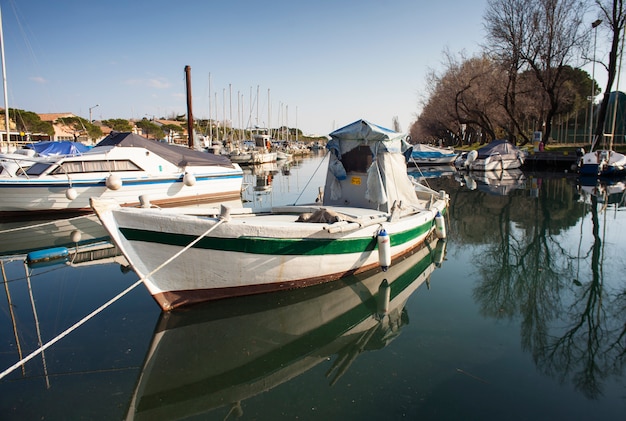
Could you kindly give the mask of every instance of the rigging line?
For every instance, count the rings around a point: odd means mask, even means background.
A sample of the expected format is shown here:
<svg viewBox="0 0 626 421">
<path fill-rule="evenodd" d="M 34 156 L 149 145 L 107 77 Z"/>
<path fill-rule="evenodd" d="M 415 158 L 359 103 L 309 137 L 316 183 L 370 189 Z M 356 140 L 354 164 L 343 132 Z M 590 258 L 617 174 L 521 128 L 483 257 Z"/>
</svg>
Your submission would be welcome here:
<svg viewBox="0 0 626 421">
<path fill-rule="evenodd" d="M 212 231 L 226 221 L 226 217 L 220 216 L 219 221 L 186 246 L 149 273 L 138 280 L 123 291 L 71 326 L 62 332 L 54 338 L 42 346 L 0 373 L 0 380 L 1 380 L 16 369 L 32 359 L 59 341 L 111 305 L 131 291 L 146 279 L 160 270 L 183 253 L 193 246 Z"/>
<path fill-rule="evenodd" d="M 330 154 L 330 150 L 328 150 L 326 154 L 322 160 L 321 159 L 320 163 L 312 175 L 309 179 L 297 198 L 294 202 L 294 206 L 296 204 L 302 195 L 306 190 L 306 189 L 316 174 L 322 164 Z"/>
</svg>

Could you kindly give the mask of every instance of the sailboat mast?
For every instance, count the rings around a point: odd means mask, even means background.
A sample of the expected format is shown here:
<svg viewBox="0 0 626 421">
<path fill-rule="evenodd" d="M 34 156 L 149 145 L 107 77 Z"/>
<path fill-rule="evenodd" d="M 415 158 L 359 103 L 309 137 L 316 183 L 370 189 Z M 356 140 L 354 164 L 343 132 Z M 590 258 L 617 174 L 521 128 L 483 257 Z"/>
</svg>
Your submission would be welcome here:
<svg viewBox="0 0 626 421">
<path fill-rule="evenodd" d="M 209 104 L 208 111 L 209 119 L 208 117 L 209 133 L 209 138 L 212 143 L 213 139 L 212 126 L 213 125 L 211 121 L 212 116 L 211 111 L 211 75 L 209 72 L 208 85 L 208 90 L 209 90 L 208 94 Z"/>
<path fill-rule="evenodd" d="M 609 150 L 613 150 L 616 122 L 617 114 L 617 110 L 619 103 L 619 83 L 621 72 L 622 61 L 624 44 L 624 37 L 620 48 L 619 59 L 619 63 L 617 77 L 617 82 L 615 92 L 613 115 L 611 134 Z M 626 37 L 626 25 L 624 28 L 624 34 Z"/>
<path fill-rule="evenodd" d="M 270 91 L 269 87 L 267 91 L 268 107 L 268 124 L 267 122 L 268 133 L 270 136 L 270 138 L 273 138 L 272 134 L 271 125 L 271 106 L 270 95 Z"/>
<path fill-rule="evenodd" d="M 186 81 L 187 99 L 187 116 L 188 142 L 188 146 L 191 150 L 194 147 L 193 124 L 192 101 L 191 94 L 191 69 L 188 64 L 185 68 Z"/>
<path fill-rule="evenodd" d="M 6 140 L 5 138 L 6 143 L 7 153 L 10 143 L 10 124 L 8 104 L 7 82 L 6 75 L 5 59 L 4 46 L 4 40 L 2 26 L 2 22 L 1 7 L 0 10 L 0 51 L 2 67 L 3 86 L 4 94 L 5 120 Z M 4 142 L 0 140 L 0 152 L 4 143 Z"/>
</svg>

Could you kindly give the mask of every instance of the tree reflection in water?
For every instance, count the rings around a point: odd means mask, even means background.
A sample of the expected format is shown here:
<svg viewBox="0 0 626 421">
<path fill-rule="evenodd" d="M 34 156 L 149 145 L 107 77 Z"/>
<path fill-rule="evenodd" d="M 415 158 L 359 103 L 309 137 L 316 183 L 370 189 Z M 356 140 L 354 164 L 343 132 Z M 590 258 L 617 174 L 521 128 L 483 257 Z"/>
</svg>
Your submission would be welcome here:
<svg viewBox="0 0 626 421">
<path fill-rule="evenodd" d="M 603 395 L 603 383 L 611 377 L 622 376 L 626 349 L 626 288 L 620 274 L 626 273 L 626 268 L 614 268 L 624 262 L 605 251 L 604 239 L 612 221 L 607 221 L 608 201 L 596 196 L 579 195 L 570 179 L 544 179 L 539 197 L 532 197 L 527 190 L 516 190 L 505 196 L 495 196 L 459 189 L 452 197 L 450 222 L 452 231 L 461 244 L 476 246 L 475 257 L 479 283 L 472 292 L 484 316 L 500 319 L 521 319 L 522 349 L 531 353 L 536 365 L 541 371 L 562 382 L 570 382 L 589 399 L 596 399 Z M 625 245 L 626 239 L 615 237 L 619 243 L 606 246 L 616 254 Z M 591 216 L 593 238 L 589 236 L 584 222 Z M 611 266 L 606 274 L 604 265 Z"/>
</svg>

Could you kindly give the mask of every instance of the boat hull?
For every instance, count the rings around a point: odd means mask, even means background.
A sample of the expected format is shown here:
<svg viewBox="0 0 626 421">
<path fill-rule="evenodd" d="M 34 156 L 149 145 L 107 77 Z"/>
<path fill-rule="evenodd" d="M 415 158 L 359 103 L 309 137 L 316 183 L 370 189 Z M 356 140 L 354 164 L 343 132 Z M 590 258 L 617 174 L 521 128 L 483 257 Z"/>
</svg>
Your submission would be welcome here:
<svg viewBox="0 0 626 421">
<path fill-rule="evenodd" d="M 169 204 L 183 204 L 187 202 L 200 201 L 225 200 L 240 197 L 243 173 L 238 171 L 222 171 L 208 174 L 196 173 L 194 185 L 185 185 L 182 174 L 169 177 L 150 177 L 122 176 L 122 186 L 116 190 L 108 188 L 106 182 L 107 173 L 98 178 L 73 180 L 70 182 L 62 177 L 50 177 L 46 179 L 24 179 L 10 178 L 0 179 L 0 193 L 2 197 L 0 204 L 0 212 L 7 214 L 19 214 L 25 212 L 49 212 L 54 211 L 69 212 L 82 211 L 91 212 L 89 201 L 91 197 L 112 199 L 124 206 L 135 206 L 140 204 L 140 196 L 144 196 L 150 203 L 161 206 Z M 71 187 L 77 196 L 73 198 L 68 197 L 68 191 Z"/>
<path fill-rule="evenodd" d="M 258 297 L 248 297 L 233 305 L 227 302 L 195 307 L 186 311 L 163 313 L 156 328 L 130 405 L 127 419 L 143 420 L 183 418 L 206 413 L 220 407 L 243 408 L 247 400 L 285 383 L 320 364 L 326 364 L 326 376 L 331 385 L 340 380 L 360 352 L 380 348 L 390 343 L 406 322 L 402 316 L 407 300 L 425 283 L 429 284 L 431 275 L 437 266 L 433 256 L 440 245 L 433 242 L 415 250 L 414 254 L 390 268 L 388 272 L 375 274 L 371 277 L 357 276 L 336 283 L 273 296 L 271 300 Z M 388 301 L 382 300 L 383 292 L 388 292 Z"/>
<path fill-rule="evenodd" d="M 478 159 L 473 162 L 469 163 L 469 169 L 475 171 L 487 171 L 504 170 L 517 169 L 521 167 L 524 162 L 520 159 L 499 159 L 497 158 Z"/>
<path fill-rule="evenodd" d="M 390 257 L 397 259 L 410 252 L 435 231 L 435 214 L 445 211 L 446 200 L 438 200 L 429 209 L 389 222 L 378 213 L 380 223 L 372 224 L 355 229 L 349 223 L 339 226 L 336 232 L 329 223 L 296 222 L 300 214 L 295 212 L 249 215 L 239 218 L 235 216 L 226 222 L 219 219 L 192 216 L 174 217 L 165 210 L 110 209 L 96 204 L 94 208 L 104 225 L 162 309 L 168 310 L 198 302 L 303 287 L 331 281 L 353 274 L 380 269 L 377 234 L 382 226 L 390 237 Z M 153 273 L 161 265 L 210 229 L 209 233 L 170 263 Z M 373 216 L 377 211 L 366 210 Z"/>
</svg>

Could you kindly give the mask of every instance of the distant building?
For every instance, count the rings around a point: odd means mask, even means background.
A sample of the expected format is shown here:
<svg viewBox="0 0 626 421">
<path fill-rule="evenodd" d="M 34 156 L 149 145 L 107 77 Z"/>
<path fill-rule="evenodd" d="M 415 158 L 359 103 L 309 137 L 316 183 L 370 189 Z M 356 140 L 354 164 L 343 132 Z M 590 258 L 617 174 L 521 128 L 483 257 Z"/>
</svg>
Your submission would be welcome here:
<svg viewBox="0 0 626 421">
<path fill-rule="evenodd" d="M 86 130 L 77 131 L 71 126 L 63 122 L 63 118 L 73 118 L 78 117 L 71 113 L 50 113 L 46 114 L 38 114 L 41 120 L 52 123 L 54 130 L 54 134 L 52 140 L 60 141 L 65 140 L 80 141 L 85 143 L 89 142 Z"/>
</svg>

